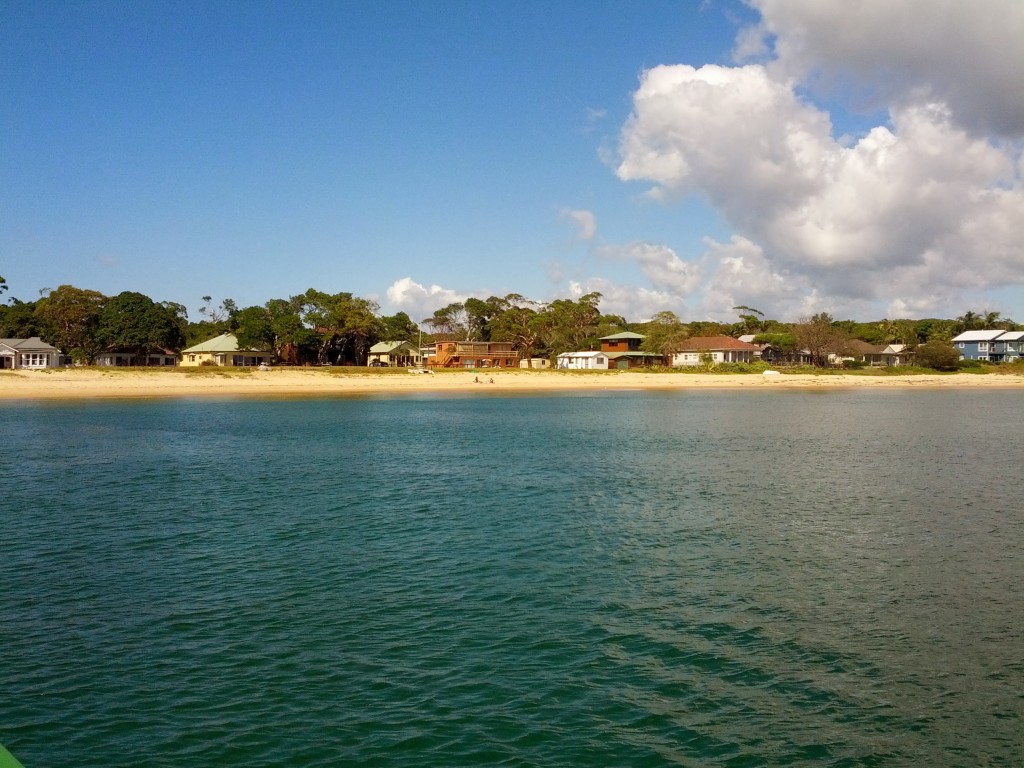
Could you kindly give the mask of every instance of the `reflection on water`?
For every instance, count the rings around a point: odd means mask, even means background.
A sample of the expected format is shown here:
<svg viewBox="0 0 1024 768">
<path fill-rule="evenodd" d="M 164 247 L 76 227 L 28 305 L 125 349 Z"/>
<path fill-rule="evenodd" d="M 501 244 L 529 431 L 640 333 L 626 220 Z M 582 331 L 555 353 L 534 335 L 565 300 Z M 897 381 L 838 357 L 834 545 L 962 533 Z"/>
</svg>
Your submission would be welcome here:
<svg viewBox="0 0 1024 768">
<path fill-rule="evenodd" d="M 20 404 L 2 407 L 5 555 L 0 561 L 0 643 L 6 692 L 0 738 L 27 765 L 492 765 L 1008 765 L 1022 762 L 1024 519 L 1017 480 L 1024 439 L 1016 392 L 931 392 L 693 393 L 208 403 L 199 401 L 65 406 Z"/>
</svg>

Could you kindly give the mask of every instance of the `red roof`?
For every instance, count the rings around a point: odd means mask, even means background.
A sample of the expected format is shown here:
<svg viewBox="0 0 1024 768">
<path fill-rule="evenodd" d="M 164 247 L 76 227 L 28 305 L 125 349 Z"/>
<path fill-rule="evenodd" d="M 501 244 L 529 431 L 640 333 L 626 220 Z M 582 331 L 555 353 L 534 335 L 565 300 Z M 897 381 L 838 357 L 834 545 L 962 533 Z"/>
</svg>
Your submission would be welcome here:
<svg viewBox="0 0 1024 768">
<path fill-rule="evenodd" d="M 714 336 L 710 337 L 693 337 L 684 341 L 678 349 L 682 352 L 705 351 L 748 350 L 752 351 L 760 348 L 756 345 L 752 344 L 727 336 Z"/>
</svg>

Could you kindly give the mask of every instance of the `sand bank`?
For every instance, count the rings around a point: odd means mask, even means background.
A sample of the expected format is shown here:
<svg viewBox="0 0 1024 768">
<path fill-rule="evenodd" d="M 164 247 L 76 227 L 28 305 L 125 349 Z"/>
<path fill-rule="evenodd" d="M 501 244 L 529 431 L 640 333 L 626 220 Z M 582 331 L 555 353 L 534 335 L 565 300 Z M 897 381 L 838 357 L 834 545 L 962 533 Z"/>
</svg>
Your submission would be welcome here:
<svg viewBox="0 0 1024 768">
<path fill-rule="evenodd" d="M 1024 376 L 994 374 L 840 375 L 786 374 L 767 376 L 756 374 L 652 373 L 636 371 L 576 372 L 502 370 L 490 372 L 441 371 L 433 375 L 416 375 L 401 371 L 378 372 L 367 369 L 278 368 L 269 371 L 193 370 L 136 370 L 91 368 L 38 371 L 7 371 L 0 373 L 0 400 L 25 399 L 67 399 L 274 396 L 412 395 L 418 393 L 465 393 L 510 392 L 721 389 L 961 388 L 1024 388 Z"/>
</svg>

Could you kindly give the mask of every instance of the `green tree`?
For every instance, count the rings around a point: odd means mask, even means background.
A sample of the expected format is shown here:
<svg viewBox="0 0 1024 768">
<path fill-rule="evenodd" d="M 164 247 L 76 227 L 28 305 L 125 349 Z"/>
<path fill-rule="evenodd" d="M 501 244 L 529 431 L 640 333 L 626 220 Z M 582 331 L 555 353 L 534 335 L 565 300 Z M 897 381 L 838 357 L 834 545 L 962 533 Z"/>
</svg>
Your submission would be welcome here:
<svg viewBox="0 0 1024 768">
<path fill-rule="evenodd" d="M 363 364 L 366 360 L 369 348 L 380 336 L 382 325 L 376 313 L 379 308 L 375 302 L 346 293 L 330 294 L 310 289 L 306 293 L 292 299 L 301 309 L 303 323 L 312 329 L 318 338 L 317 359 L 319 363 L 348 364 Z"/>
<path fill-rule="evenodd" d="M 180 319 L 177 313 L 166 305 L 157 303 L 143 294 L 135 292 L 124 292 L 108 299 L 100 313 L 97 334 L 97 339 L 104 350 L 129 350 L 134 352 L 140 364 L 144 364 L 148 353 L 164 350 L 180 350 L 184 341 Z"/>
<path fill-rule="evenodd" d="M 552 355 L 556 355 L 562 352 L 583 350 L 586 346 L 595 346 L 597 342 L 597 332 L 601 315 L 598 309 L 601 293 L 594 292 L 583 296 L 576 301 L 562 299 L 551 302 L 541 313 L 536 321 L 537 329 Z"/>
<path fill-rule="evenodd" d="M 491 321 L 491 341 L 511 342 L 525 360 L 535 356 L 541 335 L 537 321 L 538 316 L 537 303 L 518 294 L 508 294 L 503 300 L 503 310 Z"/>
<path fill-rule="evenodd" d="M 679 317 L 670 311 L 663 311 L 656 314 L 652 320 L 645 328 L 645 337 L 641 344 L 641 350 L 662 355 L 669 359 L 678 352 L 689 335 L 689 330 L 686 324 L 681 321 Z"/>
<path fill-rule="evenodd" d="M 78 363 L 91 363 L 102 347 L 97 337 L 100 314 L 108 297 L 97 291 L 77 288 L 70 285 L 61 285 L 36 302 L 36 314 L 49 329 L 47 341 L 67 353 Z"/>
<path fill-rule="evenodd" d="M 461 341 L 470 340 L 471 332 L 468 314 L 464 304 L 460 302 L 455 302 L 435 311 L 431 317 L 426 319 L 425 323 L 430 327 L 433 333 L 442 335 L 448 339 Z"/>
<path fill-rule="evenodd" d="M 738 335 L 754 334 L 765 331 L 765 322 L 764 313 L 759 310 L 745 305 L 740 305 L 732 308 L 735 312 L 736 310 L 740 319 Z"/>
<path fill-rule="evenodd" d="M 419 333 L 419 328 L 405 312 L 399 312 L 394 315 L 381 317 L 381 341 L 411 341 L 416 339 Z"/>
<path fill-rule="evenodd" d="M 929 341 L 917 347 L 915 357 L 918 365 L 942 371 L 957 370 L 960 357 L 959 353 L 950 343 L 941 341 Z"/>
<path fill-rule="evenodd" d="M 33 336 L 48 337 L 50 332 L 49 328 L 35 312 L 37 302 L 25 302 L 12 298 L 8 305 L 0 305 L 0 338 L 28 338 Z"/>
<path fill-rule="evenodd" d="M 267 307 L 253 306 L 237 311 L 234 317 L 236 327 L 234 331 L 239 349 L 249 349 L 256 350 L 275 349 L 275 337 L 271 315 Z"/>
</svg>

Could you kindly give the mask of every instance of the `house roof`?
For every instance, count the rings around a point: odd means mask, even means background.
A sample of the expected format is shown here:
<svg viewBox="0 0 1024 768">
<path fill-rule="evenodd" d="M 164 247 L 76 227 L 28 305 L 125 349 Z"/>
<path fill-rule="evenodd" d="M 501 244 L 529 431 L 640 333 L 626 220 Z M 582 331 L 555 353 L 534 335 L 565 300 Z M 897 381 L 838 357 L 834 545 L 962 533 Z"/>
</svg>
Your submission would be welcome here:
<svg viewBox="0 0 1024 768">
<path fill-rule="evenodd" d="M 1024 331 L 1009 331 L 1002 334 L 998 339 L 1000 341 L 1017 341 L 1024 340 Z"/>
<path fill-rule="evenodd" d="M 233 334 L 225 333 L 183 350 L 182 354 L 207 353 L 223 353 L 243 351 L 260 351 L 265 352 L 269 350 L 240 350 L 238 346 L 237 337 Z"/>
<path fill-rule="evenodd" d="M 603 337 L 601 337 L 601 340 L 619 340 L 636 339 L 641 340 L 647 337 L 643 335 L 627 331 Z"/>
<path fill-rule="evenodd" d="M 846 344 L 847 351 L 851 353 L 863 355 L 868 354 L 880 354 L 884 351 L 885 347 L 881 345 L 873 345 L 860 339 L 850 339 Z"/>
<path fill-rule="evenodd" d="M 404 347 L 408 347 L 414 350 L 417 348 L 411 342 L 405 341 L 382 341 L 371 346 L 369 352 L 372 354 L 383 354 L 391 352 Z"/>
<path fill-rule="evenodd" d="M 633 350 L 635 351 L 611 352 L 603 352 L 610 360 L 625 358 L 648 358 L 663 359 L 663 355 L 656 353 L 643 352 Z"/>
<path fill-rule="evenodd" d="M 757 350 L 759 346 L 726 336 L 712 336 L 710 337 L 693 337 L 683 342 L 677 350 L 681 352 L 707 351 L 748 350 L 752 351 Z"/>
<path fill-rule="evenodd" d="M 10 338 L 0 339 L 0 344 L 10 348 L 24 351 L 33 350 L 42 350 L 46 351 L 59 352 L 57 348 L 43 341 L 37 335 L 26 339 Z"/>
<path fill-rule="evenodd" d="M 563 352 L 558 355 L 559 358 L 594 358 L 611 354 L 599 351 L 579 351 L 577 352 Z"/>
<path fill-rule="evenodd" d="M 975 330 L 971 331 L 966 331 L 957 336 L 952 339 L 953 342 L 967 342 L 990 341 L 994 340 L 1006 332 L 1002 330 Z"/>
</svg>

